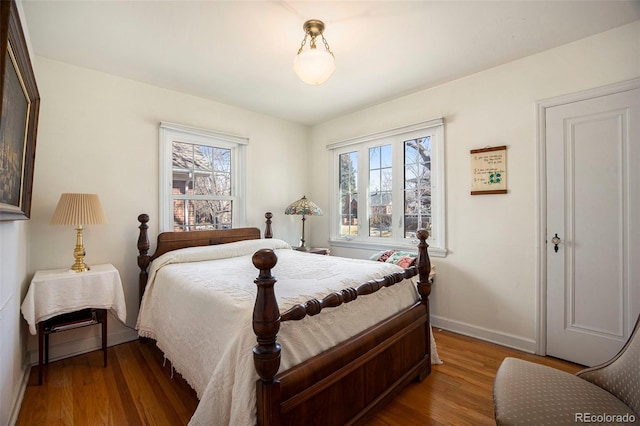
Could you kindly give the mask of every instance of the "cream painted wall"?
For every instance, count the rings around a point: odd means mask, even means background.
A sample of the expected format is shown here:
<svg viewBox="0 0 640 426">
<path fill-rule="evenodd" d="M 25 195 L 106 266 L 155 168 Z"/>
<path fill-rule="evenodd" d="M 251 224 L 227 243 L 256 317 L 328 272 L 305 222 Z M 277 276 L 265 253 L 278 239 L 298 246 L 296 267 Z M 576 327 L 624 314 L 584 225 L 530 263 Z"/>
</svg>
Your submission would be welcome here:
<svg viewBox="0 0 640 426">
<path fill-rule="evenodd" d="M 310 156 L 321 160 L 312 164 L 311 198 L 322 205 L 329 206 L 328 173 L 329 154 L 325 147 L 334 142 L 439 117 L 445 117 L 447 201 L 447 240 L 449 253 L 446 258 L 434 258 L 437 275 L 431 298 L 434 324 L 530 351 L 535 350 L 537 297 L 536 280 L 536 233 L 537 208 L 536 193 L 537 177 L 536 102 L 543 99 L 606 85 L 640 76 L 640 20 L 628 25 L 461 79 L 344 116 L 312 127 Z M 509 193 L 505 195 L 470 196 L 470 149 L 507 144 L 507 175 Z M 324 245 L 329 234 L 329 215 L 310 221 L 313 245 Z M 344 256 L 365 257 L 369 252 L 334 247 L 331 253 Z"/>
<path fill-rule="evenodd" d="M 29 272 L 72 265 L 75 233 L 72 227 L 50 226 L 49 222 L 61 193 L 66 192 L 87 192 L 99 194 L 109 222 L 105 225 L 87 227 L 84 233 L 87 264 L 112 263 L 119 269 L 123 282 L 127 307 L 127 325 L 133 328 L 138 314 L 137 217 L 142 211 L 151 215 L 150 232 L 153 250 L 158 227 L 158 127 L 160 120 L 245 136 L 250 139 L 247 155 L 248 174 L 247 187 L 247 226 L 264 227 L 264 211 L 274 211 L 274 232 L 276 237 L 296 243 L 298 222 L 282 213 L 287 205 L 307 191 L 306 162 L 299 160 L 308 158 L 308 128 L 303 126 L 222 104 L 43 58 L 36 57 L 38 83 L 42 99 L 35 170 L 33 207 L 31 223 Z M 92 327 L 52 336 L 52 357 L 69 355 L 69 350 L 82 352 L 88 347 L 98 347 L 98 328 Z M 120 326 L 110 317 L 110 343 L 135 337 L 135 332 Z M 64 350 L 62 342 L 79 342 L 86 342 Z M 31 350 L 38 348 L 35 339 L 31 339 L 29 346 Z"/>
<path fill-rule="evenodd" d="M 17 416 L 25 387 L 29 365 L 26 361 L 27 339 L 28 332 L 26 323 L 22 318 L 20 311 L 21 302 L 28 288 L 30 277 L 27 266 L 29 256 L 28 243 L 30 228 L 30 221 L 26 220 L 0 222 L 0 425 L 13 424 Z M 25 37 L 30 56 L 33 56 L 26 22 L 22 18 L 24 14 L 21 2 L 17 2 L 18 13 L 25 32 Z M 34 71 L 38 72 L 35 66 Z"/>
<path fill-rule="evenodd" d="M 29 229 L 29 221 L 0 222 L 0 393 L 0 425 L 10 424 L 10 419 L 17 414 L 15 407 L 22 396 L 21 391 L 28 366 L 25 361 L 27 327 L 20 314 L 20 304 L 28 286 L 27 271 L 27 261 L 28 255 L 27 244 Z"/>
</svg>

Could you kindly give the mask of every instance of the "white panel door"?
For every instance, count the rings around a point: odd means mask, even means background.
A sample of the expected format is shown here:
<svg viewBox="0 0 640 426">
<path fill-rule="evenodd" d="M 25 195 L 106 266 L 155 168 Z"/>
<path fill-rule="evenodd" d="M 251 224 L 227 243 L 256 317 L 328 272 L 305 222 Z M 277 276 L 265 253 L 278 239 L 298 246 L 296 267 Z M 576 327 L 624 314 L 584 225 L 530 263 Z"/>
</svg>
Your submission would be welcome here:
<svg viewBox="0 0 640 426">
<path fill-rule="evenodd" d="M 640 164 L 640 88 L 546 108 L 547 224 L 547 354 L 589 366 L 608 360 L 620 349 L 628 337 L 640 306 Z M 553 238 L 557 235 L 559 242 L 556 247 Z"/>
</svg>

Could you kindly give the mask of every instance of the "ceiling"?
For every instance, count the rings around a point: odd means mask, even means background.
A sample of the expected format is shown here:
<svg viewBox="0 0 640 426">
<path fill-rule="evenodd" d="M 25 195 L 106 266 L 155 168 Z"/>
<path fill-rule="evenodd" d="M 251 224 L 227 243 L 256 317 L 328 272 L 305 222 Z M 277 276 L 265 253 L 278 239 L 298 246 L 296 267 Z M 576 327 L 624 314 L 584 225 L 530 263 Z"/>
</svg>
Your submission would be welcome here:
<svg viewBox="0 0 640 426">
<path fill-rule="evenodd" d="M 474 73 L 640 19 L 640 0 L 498 1 L 192 1 L 183 0 L 96 1 L 23 0 L 26 21 L 34 53 L 38 55 L 213 100 L 307 125 L 319 123 L 337 116 Z M 310 86 L 300 81 L 292 70 L 292 61 L 303 38 L 302 23 L 308 19 L 320 19 L 326 23 L 325 36 L 336 58 L 336 70 L 330 80 L 319 86 Z"/>
</svg>

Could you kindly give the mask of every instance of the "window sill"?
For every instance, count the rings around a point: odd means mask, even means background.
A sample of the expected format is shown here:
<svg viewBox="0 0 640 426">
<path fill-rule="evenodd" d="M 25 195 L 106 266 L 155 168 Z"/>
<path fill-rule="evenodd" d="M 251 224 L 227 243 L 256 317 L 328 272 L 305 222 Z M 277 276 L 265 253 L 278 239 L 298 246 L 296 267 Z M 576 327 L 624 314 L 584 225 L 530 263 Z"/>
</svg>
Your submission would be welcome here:
<svg viewBox="0 0 640 426">
<path fill-rule="evenodd" d="M 376 251 L 398 249 L 413 251 L 417 251 L 417 245 L 408 244 L 392 243 L 387 244 L 366 242 L 340 239 L 331 239 L 329 243 L 331 247 L 338 247 Z M 443 258 L 447 256 L 447 250 L 440 248 L 430 246 L 428 249 L 429 256 Z"/>
</svg>

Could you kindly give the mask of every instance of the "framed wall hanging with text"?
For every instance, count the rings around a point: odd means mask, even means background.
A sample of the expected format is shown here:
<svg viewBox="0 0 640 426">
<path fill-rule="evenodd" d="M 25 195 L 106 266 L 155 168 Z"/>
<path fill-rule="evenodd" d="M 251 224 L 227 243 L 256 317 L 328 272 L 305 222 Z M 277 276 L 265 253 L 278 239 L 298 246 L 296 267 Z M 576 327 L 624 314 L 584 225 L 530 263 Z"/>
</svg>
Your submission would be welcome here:
<svg viewBox="0 0 640 426">
<path fill-rule="evenodd" d="M 471 150 L 471 195 L 502 194 L 507 194 L 506 177 L 506 146 L 497 146 Z"/>
</svg>

